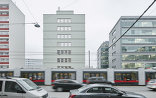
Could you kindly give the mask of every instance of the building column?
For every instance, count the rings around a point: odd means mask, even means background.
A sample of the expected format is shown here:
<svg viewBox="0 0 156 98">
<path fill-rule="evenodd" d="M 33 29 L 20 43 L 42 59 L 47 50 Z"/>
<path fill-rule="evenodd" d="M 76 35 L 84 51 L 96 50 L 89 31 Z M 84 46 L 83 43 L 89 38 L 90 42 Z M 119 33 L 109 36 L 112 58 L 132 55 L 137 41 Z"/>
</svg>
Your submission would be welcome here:
<svg viewBox="0 0 156 98">
<path fill-rule="evenodd" d="M 139 68 L 138 71 L 138 77 L 139 85 L 145 85 L 145 72 L 144 68 Z"/>
<path fill-rule="evenodd" d="M 114 69 L 110 68 L 108 68 L 107 71 L 107 80 L 113 83 L 114 83 Z"/>
<path fill-rule="evenodd" d="M 20 73 L 21 75 L 21 70 L 20 69 L 16 69 L 15 67 L 14 71 L 13 75 L 14 73 L 14 77 L 20 77 L 21 76 Z"/>
<path fill-rule="evenodd" d="M 45 85 L 51 85 L 51 78 L 52 76 L 51 69 L 46 69 L 45 72 Z"/>
<path fill-rule="evenodd" d="M 76 73 L 76 79 L 79 83 L 83 83 L 83 70 L 77 70 Z"/>
</svg>

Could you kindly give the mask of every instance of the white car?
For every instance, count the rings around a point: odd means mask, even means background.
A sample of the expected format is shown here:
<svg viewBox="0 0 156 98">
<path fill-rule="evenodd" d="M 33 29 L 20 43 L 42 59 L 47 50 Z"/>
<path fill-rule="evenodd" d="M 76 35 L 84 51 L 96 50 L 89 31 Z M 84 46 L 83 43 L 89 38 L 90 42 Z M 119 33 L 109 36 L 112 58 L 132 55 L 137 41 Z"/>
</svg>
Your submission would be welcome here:
<svg viewBox="0 0 156 98">
<path fill-rule="evenodd" d="M 30 80 L 25 78 L 0 78 L 0 98 L 49 98 L 47 91 L 46 91 L 40 87 L 39 87 L 34 83 Z"/>
<path fill-rule="evenodd" d="M 147 87 L 150 89 L 156 90 L 156 79 L 152 79 L 147 83 Z"/>
</svg>

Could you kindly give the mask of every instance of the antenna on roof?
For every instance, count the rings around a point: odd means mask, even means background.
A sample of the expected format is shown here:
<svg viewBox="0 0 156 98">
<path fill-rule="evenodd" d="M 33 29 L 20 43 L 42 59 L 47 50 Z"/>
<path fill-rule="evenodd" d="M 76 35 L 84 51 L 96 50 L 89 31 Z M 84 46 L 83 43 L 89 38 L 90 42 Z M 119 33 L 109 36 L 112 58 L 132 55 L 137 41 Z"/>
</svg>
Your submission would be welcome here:
<svg viewBox="0 0 156 98">
<path fill-rule="evenodd" d="M 60 11 L 60 7 L 58 7 L 58 11 Z"/>
</svg>

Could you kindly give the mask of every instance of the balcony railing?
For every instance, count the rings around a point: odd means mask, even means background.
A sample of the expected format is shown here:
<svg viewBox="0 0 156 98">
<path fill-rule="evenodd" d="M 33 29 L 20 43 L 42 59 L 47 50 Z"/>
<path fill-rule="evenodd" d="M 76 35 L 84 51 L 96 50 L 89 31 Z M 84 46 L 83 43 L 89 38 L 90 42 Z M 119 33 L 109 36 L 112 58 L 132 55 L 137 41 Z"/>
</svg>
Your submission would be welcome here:
<svg viewBox="0 0 156 98">
<path fill-rule="evenodd" d="M 9 64 L 9 62 L 1 62 L 0 60 L 0 64 Z"/>
<path fill-rule="evenodd" d="M 0 57 L 9 57 L 9 55 L 0 55 Z"/>
<path fill-rule="evenodd" d="M 0 35 L 0 37 L 9 37 L 9 35 Z"/>
<path fill-rule="evenodd" d="M 0 20 L 0 23 L 9 23 L 9 21 L 4 21 Z"/>
<path fill-rule="evenodd" d="M 0 8 L 0 10 L 9 10 L 9 8 Z"/>
<path fill-rule="evenodd" d="M 0 50 L 9 50 L 9 48 L 0 48 Z"/>
<path fill-rule="evenodd" d="M 5 42 L 0 41 L 0 44 L 9 44 L 9 41 L 3 41 Z"/>
<path fill-rule="evenodd" d="M 9 28 L 0 28 L 0 30 L 9 30 Z"/>
</svg>

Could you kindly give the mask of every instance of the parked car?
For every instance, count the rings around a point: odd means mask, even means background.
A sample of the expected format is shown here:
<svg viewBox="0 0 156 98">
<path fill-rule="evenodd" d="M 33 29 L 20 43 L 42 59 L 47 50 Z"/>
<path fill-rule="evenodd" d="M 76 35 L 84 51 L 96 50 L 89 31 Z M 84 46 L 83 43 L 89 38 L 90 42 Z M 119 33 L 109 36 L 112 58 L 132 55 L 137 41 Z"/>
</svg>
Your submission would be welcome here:
<svg viewBox="0 0 156 98">
<path fill-rule="evenodd" d="M 76 90 L 71 90 L 70 93 L 69 98 L 146 98 L 146 97 L 140 94 L 138 94 L 131 92 L 122 91 L 116 88 L 111 86 L 112 85 L 97 84 L 88 84 L 90 85 L 86 85 Z"/>
<path fill-rule="evenodd" d="M 40 87 L 39 87 L 34 83 L 30 80 L 25 78 L 0 78 L 0 94 L 1 98 L 49 98 L 47 91 L 46 91 Z"/>
<path fill-rule="evenodd" d="M 106 84 L 111 84 L 112 86 L 113 83 L 109 81 L 108 81 L 103 77 L 91 77 L 87 79 L 89 80 L 86 81 L 87 84 L 90 84 L 101 83 Z"/>
<path fill-rule="evenodd" d="M 77 89 L 83 86 L 85 84 L 82 84 L 75 80 L 67 79 L 57 79 L 59 80 L 54 80 L 56 81 L 52 83 L 52 88 L 56 91 L 63 91 L 68 90 Z"/>
<path fill-rule="evenodd" d="M 156 90 L 156 79 L 152 79 L 147 83 L 147 87 L 150 89 Z"/>
</svg>

